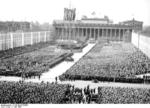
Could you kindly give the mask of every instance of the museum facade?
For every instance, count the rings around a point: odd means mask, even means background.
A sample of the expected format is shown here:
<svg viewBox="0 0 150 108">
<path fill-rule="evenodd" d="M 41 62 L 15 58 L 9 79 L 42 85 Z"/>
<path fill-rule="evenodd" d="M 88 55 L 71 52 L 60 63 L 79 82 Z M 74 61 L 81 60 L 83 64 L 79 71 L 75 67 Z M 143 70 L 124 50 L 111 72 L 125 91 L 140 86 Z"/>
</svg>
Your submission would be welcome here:
<svg viewBox="0 0 150 108">
<path fill-rule="evenodd" d="M 58 39 L 62 39 L 66 40 L 68 39 L 75 40 L 81 38 L 85 38 L 89 39 L 91 38 L 95 40 L 102 40 L 119 41 L 124 41 L 129 42 L 131 41 L 131 37 L 133 29 L 132 25 L 130 24 L 121 23 L 117 24 L 114 24 L 109 21 L 109 19 L 105 18 L 84 18 L 80 20 L 55 20 L 54 19 L 53 24 L 55 31 L 55 35 L 57 38 Z"/>
</svg>

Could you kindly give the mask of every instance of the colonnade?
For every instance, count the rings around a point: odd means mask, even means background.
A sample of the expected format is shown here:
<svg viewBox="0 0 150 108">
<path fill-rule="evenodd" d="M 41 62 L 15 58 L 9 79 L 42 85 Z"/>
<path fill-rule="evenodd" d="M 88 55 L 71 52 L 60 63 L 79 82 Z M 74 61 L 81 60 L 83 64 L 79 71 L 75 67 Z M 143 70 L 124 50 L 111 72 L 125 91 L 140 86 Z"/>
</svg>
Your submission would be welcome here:
<svg viewBox="0 0 150 108">
<path fill-rule="evenodd" d="M 116 41 L 123 41 L 124 39 L 125 34 L 127 31 L 131 31 L 130 29 L 116 28 L 83 28 L 79 27 L 78 29 L 78 27 L 70 28 L 69 28 L 60 27 L 55 29 L 56 31 L 56 36 L 60 39 L 75 39 L 84 37 L 85 38 L 92 38 L 96 40 L 99 39 L 108 39 Z"/>
</svg>

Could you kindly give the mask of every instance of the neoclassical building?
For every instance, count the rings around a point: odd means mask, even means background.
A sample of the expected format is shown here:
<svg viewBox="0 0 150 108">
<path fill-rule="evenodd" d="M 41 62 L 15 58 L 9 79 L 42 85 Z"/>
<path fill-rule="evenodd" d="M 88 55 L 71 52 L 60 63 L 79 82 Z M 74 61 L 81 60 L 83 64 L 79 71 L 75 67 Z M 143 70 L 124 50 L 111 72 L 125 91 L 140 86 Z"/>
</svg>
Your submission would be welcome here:
<svg viewBox="0 0 150 108">
<path fill-rule="evenodd" d="M 108 18 L 83 18 L 85 19 L 77 20 L 55 20 L 53 21 L 53 25 L 55 29 L 55 32 L 57 39 L 65 39 L 63 40 L 70 39 L 75 40 L 81 38 L 85 38 L 89 39 L 91 38 L 97 40 L 103 40 L 120 41 L 124 41 L 129 42 L 131 41 L 131 37 L 133 28 L 131 25 L 122 23 L 116 24 L 111 23 Z"/>
</svg>

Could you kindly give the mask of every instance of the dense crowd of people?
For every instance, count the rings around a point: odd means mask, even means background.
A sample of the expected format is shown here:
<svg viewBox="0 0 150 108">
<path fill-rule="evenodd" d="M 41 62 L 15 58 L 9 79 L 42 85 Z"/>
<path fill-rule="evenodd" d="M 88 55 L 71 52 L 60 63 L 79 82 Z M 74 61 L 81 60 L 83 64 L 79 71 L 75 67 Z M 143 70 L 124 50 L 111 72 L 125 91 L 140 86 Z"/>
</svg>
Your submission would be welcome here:
<svg viewBox="0 0 150 108">
<path fill-rule="evenodd" d="M 92 103 L 101 104 L 133 104 L 145 104 L 150 103 L 150 89 L 143 88 L 139 88 L 121 87 L 97 87 L 93 89 L 91 89 L 89 85 L 83 89 L 82 89 L 72 86 L 69 85 L 67 90 L 65 94 L 65 98 L 63 98 L 63 103 L 67 103 L 84 104 L 94 104 Z"/>
<path fill-rule="evenodd" d="M 63 51 L 59 52 L 55 52 L 55 46 L 49 46 L 45 48 L 44 48 L 34 51 L 26 53 L 19 55 L 4 59 L 0 59 L 0 75 L 13 76 L 22 76 L 23 78 L 27 77 L 38 76 L 42 74 L 43 72 L 48 71 L 51 65 L 52 65 L 52 61 L 55 62 L 56 58 L 60 58 L 58 57 L 64 54 L 64 52 Z"/>
<path fill-rule="evenodd" d="M 3 104 L 13 104 L 17 103 L 26 104 L 36 103 L 41 104 L 48 103 L 52 103 L 56 104 L 57 103 L 61 103 L 62 100 L 65 95 L 65 93 L 67 89 L 67 85 L 54 84 L 50 83 L 43 83 L 45 82 L 37 83 L 31 83 L 33 82 L 26 83 L 21 81 L 19 82 L 0 82 L 0 103 Z"/>
<path fill-rule="evenodd" d="M 69 76 L 75 75 L 94 76 L 109 77 L 113 77 L 113 78 L 117 77 L 122 78 L 135 78 L 136 76 L 136 75 L 148 73 L 149 72 L 150 60 L 147 56 L 136 48 L 130 43 L 109 43 L 105 44 L 98 44 L 85 56 L 78 62 L 63 74 L 71 75 Z"/>
<path fill-rule="evenodd" d="M 150 90 L 145 88 L 127 88 L 123 87 L 125 88 L 117 87 L 98 87 L 98 92 L 100 96 L 98 97 L 101 97 L 97 100 L 99 100 L 98 103 L 105 104 L 109 104 L 107 103 L 112 104 L 134 104 L 132 103 L 137 104 L 143 104 L 150 103 Z"/>
<path fill-rule="evenodd" d="M 34 45 L 29 45 L 18 47 L 16 47 L 12 49 L 4 50 L 0 51 L 0 57 L 1 59 L 4 58 L 2 59 L 12 57 L 17 55 L 25 53 L 30 52 L 43 48 L 48 47 L 50 45 L 55 44 L 51 42 L 43 42 L 45 43 L 41 42 L 43 43 L 32 44 Z"/>
<path fill-rule="evenodd" d="M 41 82 L 40 84 L 36 83 L 26 83 L 22 81 L 18 82 L 6 82 L 4 81 L 0 82 L 0 103 L 20 103 L 24 104 L 33 103 L 54 103 L 52 104 L 61 103 L 85 104 L 98 103 L 102 104 L 111 103 L 119 103 L 123 104 L 132 103 L 150 103 L 150 89 L 140 88 L 132 88 L 110 87 L 98 87 L 93 89 L 88 86 L 84 88 L 78 88 L 72 85 L 64 85 L 58 84 L 58 77 L 55 78 L 55 83 L 47 83 Z M 72 76 L 76 75 L 87 76 L 97 76 L 108 77 L 133 78 L 137 75 L 147 73 L 149 72 L 150 60 L 148 57 L 129 43 L 106 43 L 104 44 L 98 44 L 86 55 L 78 62 L 63 74 L 64 75 L 66 74 Z M 64 52 L 58 53 L 53 53 L 50 47 L 43 50 L 41 50 L 20 55 L 9 58 L 0 60 L 0 68 L 1 74 L 4 70 L 4 72 L 15 72 L 17 75 L 20 71 L 23 78 L 33 73 L 40 76 L 41 72 L 48 71 L 49 67 L 48 65 L 54 57 L 58 56 Z M 14 55 L 18 55 L 15 52 Z M 11 57 L 14 54 L 10 54 Z"/>
<path fill-rule="evenodd" d="M 22 81 L 18 82 L 0 82 L 0 103 L 3 104 L 9 103 L 13 104 L 17 103 L 26 104 L 36 103 L 41 104 L 46 104 L 50 103 L 57 104 L 102 104 L 110 103 L 119 104 L 126 104 L 137 103 L 135 104 L 142 103 L 140 104 L 150 103 L 150 89 L 142 88 L 129 88 L 123 87 L 125 88 L 117 87 L 101 87 L 91 88 L 90 88 L 89 84 L 87 87 L 83 88 L 78 88 L 72 85 L 65 85 L 54 83 L 43 83 L 45 82 L 37 83 L 31 83 L 33 82 L 26 83 Z"/>
</svg>

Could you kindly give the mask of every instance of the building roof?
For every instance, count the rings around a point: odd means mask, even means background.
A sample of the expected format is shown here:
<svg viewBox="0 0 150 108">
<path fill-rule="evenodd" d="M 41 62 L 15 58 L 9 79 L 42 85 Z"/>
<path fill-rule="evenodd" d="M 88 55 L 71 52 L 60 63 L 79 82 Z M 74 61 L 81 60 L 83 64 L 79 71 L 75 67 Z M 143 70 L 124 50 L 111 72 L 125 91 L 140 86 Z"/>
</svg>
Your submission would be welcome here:
<svg viewBox="0 0 150 108">
<path fill-rule="evenodd" d="M 113 28 L 111 27 L 116 28 L 124 28 L 128 29 L 129 28 L 133 28 L 129 25 L 121 24 L 108 24 L 110 23 L 105 24 L 101 23 L 103 24 L 99 23 L 84 23 L 80 20 L 72 21 L 56 20 L 54 20 L 53 25 L 53 26 L 58 27 L 71 27 L 69 26 L 74 27 L 86 27 L 84 28 L 88 27 L 86 28 L 91 27 L 95 27 L 96 28 L 100 27 L 107 28 L 105 27 L 109 28 Z"/>
<path fill-rule="evenodd" d="M 104 18 L 83 18 L 80 20 L 88 20 L 101 21 L 108 21 L 108 19 Z"/>
<path fill-rule="evenodd" d="M 134 22 L 139 23 L 144 23 L 142 21 L 138 21 L 133 18 L 132 20 L 123 21 L 122 23 L 130 23 Z"/>
</svg>

